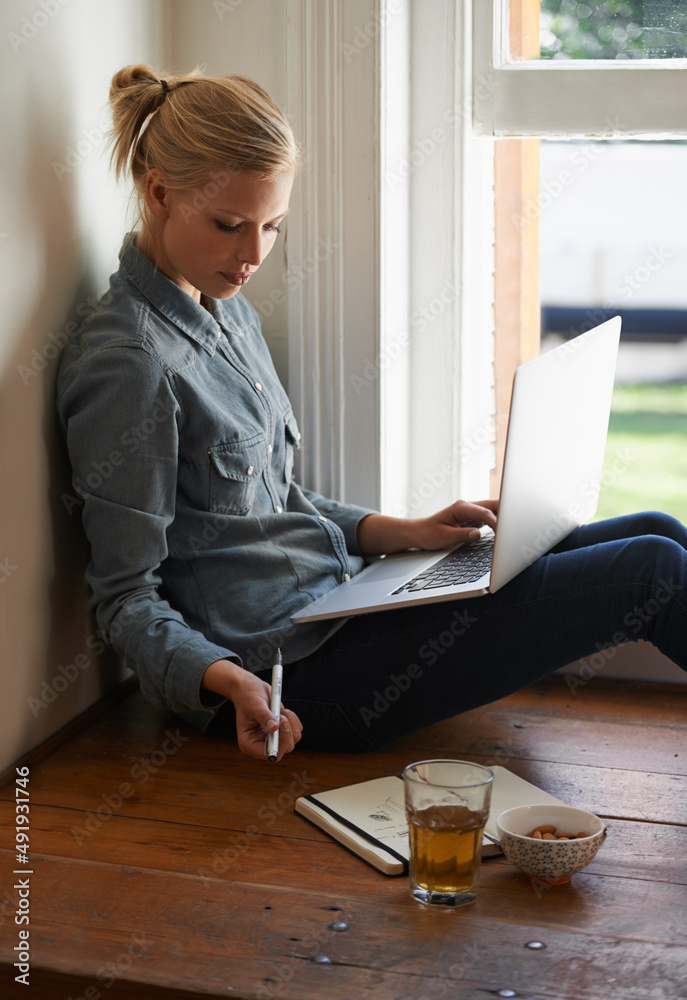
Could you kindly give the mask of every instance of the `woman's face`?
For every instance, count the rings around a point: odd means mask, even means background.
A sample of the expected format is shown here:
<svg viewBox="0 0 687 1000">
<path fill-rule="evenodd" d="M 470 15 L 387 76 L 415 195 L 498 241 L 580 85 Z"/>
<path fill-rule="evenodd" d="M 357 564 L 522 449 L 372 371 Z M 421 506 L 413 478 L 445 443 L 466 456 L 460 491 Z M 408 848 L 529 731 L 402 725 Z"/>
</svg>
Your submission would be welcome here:
<svg viewBox="0 0 687 1000">
<path fill-rule="evenodd" d="M 148 205 L 154 217 L 154 258 L 159 269 L 199 302 L 201 293 L 217 299 L 228 299 L 244 286 L 274 245 L 280 224 L 287 212 L 293 177 L 291 170 L 268 178 L 248 171 L 234 173 L 217 170 L 202 189 L 181 191 L 168 188 L 160 171 L 152 170 L 148 176 L 146 192 Z M 139 245 L 142 250 L 152 256 L 144 239 Z"/>
</svg>

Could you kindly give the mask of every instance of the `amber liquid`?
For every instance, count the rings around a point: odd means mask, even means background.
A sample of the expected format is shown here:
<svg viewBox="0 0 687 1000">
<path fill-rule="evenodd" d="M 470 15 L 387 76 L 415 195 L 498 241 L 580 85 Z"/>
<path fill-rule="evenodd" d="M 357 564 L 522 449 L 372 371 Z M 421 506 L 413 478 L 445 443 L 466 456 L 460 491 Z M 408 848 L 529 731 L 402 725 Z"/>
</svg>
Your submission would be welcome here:
<svg viewBox="0 0 687 1000">
<path fill-rule="evenodd" d="M 472 811 L 464 806 L 435 805 L 416 811 L 410 811 L 408 815 L 410 836 L 411 880 L 419 887 L 433 893 L 460 893 L 472 889 L 476 882 L 480 864 L 483 830 L 488 817 L 488 811 Z"/>
</svg>

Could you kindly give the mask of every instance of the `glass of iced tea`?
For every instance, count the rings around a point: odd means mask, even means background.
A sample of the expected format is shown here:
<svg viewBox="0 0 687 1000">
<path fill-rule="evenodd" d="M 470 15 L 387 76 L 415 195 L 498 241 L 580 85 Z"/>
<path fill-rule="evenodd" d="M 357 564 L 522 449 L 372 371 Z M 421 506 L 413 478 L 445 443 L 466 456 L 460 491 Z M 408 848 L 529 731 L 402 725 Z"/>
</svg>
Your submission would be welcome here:
<svg viewBox="0 0 687 1000">
<path fill-rule="evenodd" d="M 454 760 L 428 760 L 411 764 L 403 771 L 406 811 L 409 828 L 410 850 L 410 890 L 413 898 L 423 903 L 456 907 L 473 902 L 477 894 L 483 832 L 488 818 L 494 775 L 488 768 L 469 762 Z"/>
</svg>

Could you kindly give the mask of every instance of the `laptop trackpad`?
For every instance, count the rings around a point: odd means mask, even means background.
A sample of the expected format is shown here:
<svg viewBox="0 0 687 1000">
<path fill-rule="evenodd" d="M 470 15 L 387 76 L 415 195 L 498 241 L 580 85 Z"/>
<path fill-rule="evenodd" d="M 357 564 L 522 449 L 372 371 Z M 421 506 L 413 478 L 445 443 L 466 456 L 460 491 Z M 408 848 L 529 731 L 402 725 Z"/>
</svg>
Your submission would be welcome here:
<svg viewBox="0 0 687 1000">
<path fill-rule="evenodd" d="M 412 578 L 414 574 L 420 571 L 422 567 L 435 561 L 441 552 L 412 551 L 389 555 L 378 559 L 359 574 L 353 577 L 348 586 L 371 583 L 377 585 L 387 580 L 398 582 Z"/>
</svg>

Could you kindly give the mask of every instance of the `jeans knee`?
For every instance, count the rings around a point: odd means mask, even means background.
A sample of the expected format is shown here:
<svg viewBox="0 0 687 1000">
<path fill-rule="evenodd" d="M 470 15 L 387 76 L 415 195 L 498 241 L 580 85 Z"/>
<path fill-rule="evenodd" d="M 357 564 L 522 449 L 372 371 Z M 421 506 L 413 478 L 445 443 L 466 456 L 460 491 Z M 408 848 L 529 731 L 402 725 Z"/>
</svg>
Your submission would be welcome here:
<svg viewBox="0 0 687 1000">
<path fill-rule="evenodd" d="M 640 534 L 647 535 L 654 535 L 671 539 L 680 543 L 683 547 L 687 547 L 687 529 L 681 522 L 671 515 L 658 511 L 647 511 L 635 516 Z"/>
</svg>

